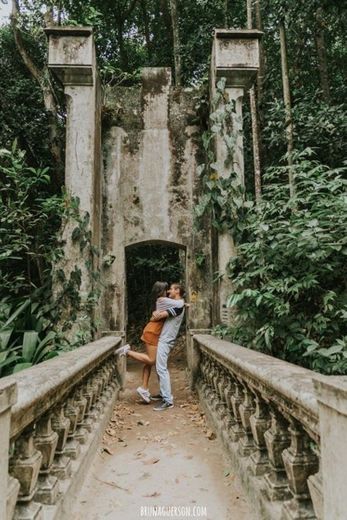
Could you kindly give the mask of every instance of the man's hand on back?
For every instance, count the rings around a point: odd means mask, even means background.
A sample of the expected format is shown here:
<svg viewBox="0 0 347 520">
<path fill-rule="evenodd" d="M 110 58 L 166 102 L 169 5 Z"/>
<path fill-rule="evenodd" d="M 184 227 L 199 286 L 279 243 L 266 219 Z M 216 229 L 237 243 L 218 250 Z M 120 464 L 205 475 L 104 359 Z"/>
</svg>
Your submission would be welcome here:
<svg viewBox="0 0 347 520">
<path fill-rule="evenodd" d="M 159 321 L 168 317 L 168 312 L 166 311 L 154 311 L 150 320 L 151 321 Z"/>
</svg>

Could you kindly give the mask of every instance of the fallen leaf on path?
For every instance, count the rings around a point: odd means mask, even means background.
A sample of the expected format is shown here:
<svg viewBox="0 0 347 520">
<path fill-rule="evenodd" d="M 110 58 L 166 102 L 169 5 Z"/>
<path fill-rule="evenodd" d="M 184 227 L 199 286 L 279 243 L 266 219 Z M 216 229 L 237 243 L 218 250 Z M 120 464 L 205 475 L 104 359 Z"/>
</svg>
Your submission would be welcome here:
<svg viewBox="0 0 347 520">
<path fill-rule="evenodd" d="M 114 453 L 111 449 L 106 446 L 107 447 L 103 447 L 103 452 L 105 452 L 109 454 L 109 455 L 113 455 Z"/>
<path fill-rule="evenodd" d="M 157 497 L 161 495 L 162 494 L 158 492 L 154 492 L 150 494 L 142 495 L 144 497 Z"/>
<path fill-rule="evenodd" d="M 115 488 L 123 490 L 129 493 L 130 493 L 129 489 L 125 488 L 122 487 L 118 485 L 114 482 L 105 481 L 95 476 L 94 478 L 100 482 L 104 484 L 108 485 Z"/>
<path fill-rule="evenodd" d="M 216 439 L 216 435 L 212 430 L 208 430 L 206 433 L 206 435 L 209 440 L 213 440 Z"/>
<path fill-rule="evenodd" d="M 153 458 L 149 459 L 145 461 L 143 461 L 143 464 L 148 465 L 152 464 L 156 464 L 161 459 L 157 458 Z"/>
</svg>

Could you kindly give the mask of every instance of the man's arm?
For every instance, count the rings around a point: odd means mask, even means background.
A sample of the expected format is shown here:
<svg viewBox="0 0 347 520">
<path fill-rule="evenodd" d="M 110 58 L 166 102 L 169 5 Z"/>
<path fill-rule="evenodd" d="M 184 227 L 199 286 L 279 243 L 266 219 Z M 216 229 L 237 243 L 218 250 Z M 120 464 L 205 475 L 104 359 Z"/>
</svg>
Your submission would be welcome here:
<svg viewBox="0 0 347 520">
<path fill-rule="evenodd" d="M 159 321 L 163 319 L 165 319 L 170 316 L 175 317 L 179 315 L 183 312 L 183 307 L 180 308 L 174 307 L 171 308 L 165 311 L 154 311 L 153 313 L 150 321 Z"/>
</svg>

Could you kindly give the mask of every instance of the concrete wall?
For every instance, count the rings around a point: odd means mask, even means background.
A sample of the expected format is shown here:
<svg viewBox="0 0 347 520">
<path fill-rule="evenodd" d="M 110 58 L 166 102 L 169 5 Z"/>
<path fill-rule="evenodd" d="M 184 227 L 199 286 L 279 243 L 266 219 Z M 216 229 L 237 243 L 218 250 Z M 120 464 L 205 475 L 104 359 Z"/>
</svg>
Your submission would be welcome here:
<svg viewBox="0 0 347 520">
<path fill-rule="evenodd" d="M 211 309 L 211 242 L 209 228 L 201 233 L 193 231 L 193 209 L 197 199 L 198 181 L 196 174 L 198 149 L 198 137 L 202 130 L 199 125 L 195 107 L 199 92 L 189 89 L 178 89 L 171 86 L 171 70 L 167 68 L 145 68 L 142 75 L 142 85 L 138 87 L 117 87 L 109 89 L 105 94 L 103 120 L 103 185 L 102 250 L 107 260 L 114 254 L 115 260 L 109 268 L 104 263 L 103 278 L 105 284 L 102 307 L 104 330 L 124 330 L 126 323 L 125 294 L 125 250 L 127 246 L 144 242 L 157 242 L 175 244 L 186 250 L 187 266 L 187 283 L 192 304 L 188 320 L 192 328 L 210 327 Z M 197 267 L 195 259 L 197 253 L 207 255 L 203 269 Z"/>
</svg>

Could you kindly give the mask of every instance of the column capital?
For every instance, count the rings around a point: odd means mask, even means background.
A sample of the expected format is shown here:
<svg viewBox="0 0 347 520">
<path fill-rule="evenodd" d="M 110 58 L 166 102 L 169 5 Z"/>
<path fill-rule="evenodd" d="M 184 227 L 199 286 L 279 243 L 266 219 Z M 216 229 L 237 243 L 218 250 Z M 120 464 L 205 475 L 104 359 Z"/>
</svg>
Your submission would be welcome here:
<svg viewBox="0 0 347 520">
<path fill-rule="evenodd" d="M 211 64 L 212 68 L 212 77 L 216 83 L 220 77 L 226 77 L 226 87 L 233 87 L 250 88 L 255 79 L 259 66 L 259 42 L 263 34 L 261 31 L 254 30 L 216 29 L 214 29 L 213 37 L 212 58 Z"/>
<path fill-rule="evenodd" d="M 48 38 L 49 45 L 48 58 L 48 66 L 64 85 L 91 86 L 94 84 L 94 78 L 96 67 L 95 49 L 94 45 L 93 28 L 89 27 L 56 26 L 46 28 L 45 32 Z"/>
</svg>

